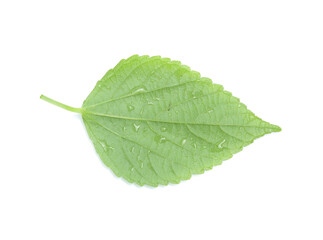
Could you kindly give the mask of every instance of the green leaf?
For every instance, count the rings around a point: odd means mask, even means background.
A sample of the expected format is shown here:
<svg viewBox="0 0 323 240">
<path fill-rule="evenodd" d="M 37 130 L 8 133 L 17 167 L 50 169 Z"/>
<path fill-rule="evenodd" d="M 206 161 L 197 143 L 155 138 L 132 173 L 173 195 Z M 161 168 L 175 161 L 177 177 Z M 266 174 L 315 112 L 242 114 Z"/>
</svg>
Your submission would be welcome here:
<svg viewBox="0 0 323 240">
<path fill-rule="evenodd" d="M 279 127 L 262 120 L 251 112 L 239 100 L 223 89 L 221 85 L 213 84 L 211 80 L 200 76 L 198 72 L 192 71 L 186 66 L 177 61 L 172 61 L 168 58 L 141 56 L 136 55 L 124 60 L 120 61 L 115 68 L 109 70 L 101 80 L 97 82 L 96 86 L 84 102 L 82 108 L 72 108 L 43 96 L 40 98 L 73 112 L 81 113 L 85 126 L 97 152 L 102 160 L 116 175 L 141 186 L 146 185 L 154 186 L 178 183 L 182 180 L 190 179 L 192 174 L 200 174 L 227 159 L 258 138 L 268 133 L 281 131 Z"/>
</svg>

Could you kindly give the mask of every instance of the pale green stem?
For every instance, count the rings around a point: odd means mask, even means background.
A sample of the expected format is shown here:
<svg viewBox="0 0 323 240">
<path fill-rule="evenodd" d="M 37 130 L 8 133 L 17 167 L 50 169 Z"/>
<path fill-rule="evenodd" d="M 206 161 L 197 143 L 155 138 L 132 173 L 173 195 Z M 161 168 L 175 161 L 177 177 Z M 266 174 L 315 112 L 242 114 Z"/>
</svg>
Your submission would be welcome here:
<svg viewBox="0 0 323 240">
<path fill-rule="evenodd" d="M 78 113 L 82 113 L 82 108 L 77 108 L 71 107 L 69 106 L 56 101 L 43 95 L 41 95 L 40 98 L 41 99 L 52 104 L 62 108 L 69 111 Z"/>
</svg>

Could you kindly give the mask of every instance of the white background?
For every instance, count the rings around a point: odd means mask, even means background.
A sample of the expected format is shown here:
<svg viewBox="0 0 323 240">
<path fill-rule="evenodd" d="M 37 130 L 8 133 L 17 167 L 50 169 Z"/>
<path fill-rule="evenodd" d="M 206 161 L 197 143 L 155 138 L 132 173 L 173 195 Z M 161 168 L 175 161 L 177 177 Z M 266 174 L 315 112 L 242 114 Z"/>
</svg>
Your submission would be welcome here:
<svg viewBox="0 0 323 240">
<path fill-rule="evenodd" d="M 323 143 L 322 139 L 323 23 L 323 1 L 272 0 L 268 1 L 138 1 L 1 1 L 0 6 L 0 183 L 0 239 L 115 239 L 249 239 L 323 239 Z M 261 118 L 282 127 L 283 132 L 271 134 L 259 139 L 229 160 L 208 172 L 176 185 L 156 188 L 138 187 L 114 176 L 98 157 L 88 137 L 80 117 L 76 114 L 62 110 L 39 99 L 41 93 L 69 105 L 79 107 L 99 79 L 120 60 L 134 54 L 160 55 L 180 61 L 229 90 Z"/>
</svg>

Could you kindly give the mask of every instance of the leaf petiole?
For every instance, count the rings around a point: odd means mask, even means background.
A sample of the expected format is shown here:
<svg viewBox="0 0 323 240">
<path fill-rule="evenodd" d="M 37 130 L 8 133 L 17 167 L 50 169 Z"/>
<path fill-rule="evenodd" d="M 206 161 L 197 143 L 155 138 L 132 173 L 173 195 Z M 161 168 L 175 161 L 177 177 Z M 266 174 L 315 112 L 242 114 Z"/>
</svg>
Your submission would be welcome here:
<svg viewBox="0 0 323 240">
<path fill-rule="evenodd" d="M 47 102 L 62 108 L 69 111 L 77 113 L 82 113 L 82 108 L 77 108 L 71 107 L 69 106 L 56 101 L 43 95 L 41 95 L 40 98 L 41 99 Z"/>
</svg>

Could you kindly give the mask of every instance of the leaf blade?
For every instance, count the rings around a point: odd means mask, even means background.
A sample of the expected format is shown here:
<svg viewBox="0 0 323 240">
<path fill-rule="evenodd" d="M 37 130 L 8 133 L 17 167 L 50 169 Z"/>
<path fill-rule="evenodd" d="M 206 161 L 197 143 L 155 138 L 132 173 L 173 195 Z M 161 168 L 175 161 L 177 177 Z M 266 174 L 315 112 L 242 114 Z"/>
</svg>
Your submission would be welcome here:
<svg viewBox="0 0 323 240">
<path fill-rule="evenodd" d="M 190 178 L 192 174 L 200 174 L 227 159 L 258 138 L 268 133 L 280 131 L 279 127 L 268 123 L 255 116 L 246 106 L 228 92 L 224 91 L 221 85 L 214 84 L 208 78 L 201 78 L 200 74 L 175 61 L 158 57 L 139 56 L 135 55 L 125 60 L 120 61 L 116 67 L 108 72 L 97 84 L 95 88 L 84 102 L 82 115 L 87 129 L 97 151 L 104 163 L 111 168 L 115 174 L 139 185 L 148 185 L 155 186 L 176 183 Z"/>
</svg>

